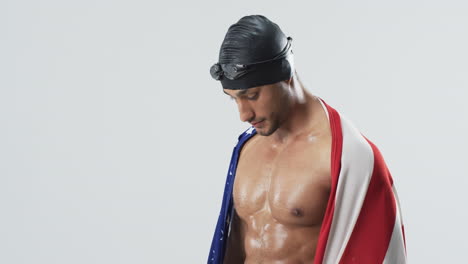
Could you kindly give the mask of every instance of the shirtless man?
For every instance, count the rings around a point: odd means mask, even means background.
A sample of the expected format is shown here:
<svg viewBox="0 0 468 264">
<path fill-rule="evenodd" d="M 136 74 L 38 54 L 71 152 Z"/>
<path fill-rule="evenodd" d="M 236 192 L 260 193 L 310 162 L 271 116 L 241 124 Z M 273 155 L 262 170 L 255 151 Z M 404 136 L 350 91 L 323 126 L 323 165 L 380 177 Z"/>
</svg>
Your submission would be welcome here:
<svg viewBox="0 0 468 264">
<path fill-rule="evenodd" d="M 235 178 L 232 191 L 232 217 L 225 218 L 230 230 L 220 229 L 220 233 L 228 232 L 226 246 L 212 246 L 209 263 L 222 263 L 213 256 L 217 250 L 225 251 L 223 263 L 295 263 L 314 263 L 317 245 L 332 186 L 331 177 L 332 136 L 328 114 L 323 102 L 304 88 L 294 69 L 291 46 L 291 38 L 286 38 L 277 25 L 261 15 L 244 17 L 229 28 L 221 48 L 219 62 L 211 68 L 211 75 L 222 82 L 224 92 L 236 102 L 242 122 L 249 122 L 257 131 L 241 148 L 235 173 Z M 215 234 L 214 243 L 224 239 Z M 363 261 L 355 263 L 370 263 L 373 261 Z"/>
<path fill-rule="evenodd" d="M 224 91 L 236 100 L 242 121 L 251 123 L 258 133 L 246 143 L 242 149 L 235 179 L 233 196 L 235 210 L 227 248 L 226 263 L 313 263 L 315 248 L 327 202 L 330 188 L 330 168 L 331 136 L 326 115 L 318 99 L 305 91 L 301 85 L 292 78 L 289 82 L 285 81 L 279 83 L 251 88 L 244 94 L 226 89 Z"/>
</svg>

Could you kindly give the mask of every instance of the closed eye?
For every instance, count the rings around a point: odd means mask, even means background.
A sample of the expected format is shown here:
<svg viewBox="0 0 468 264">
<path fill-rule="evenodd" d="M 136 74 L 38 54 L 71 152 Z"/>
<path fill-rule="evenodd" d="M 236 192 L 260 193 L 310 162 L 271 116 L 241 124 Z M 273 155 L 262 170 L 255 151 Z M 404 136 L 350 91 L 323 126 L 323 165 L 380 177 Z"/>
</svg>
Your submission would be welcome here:
<svg viewBox="0 0 468 264">
<path fill-rule="evenodd" d="M 258 92 L 254 92 L 256 93 L 250 94 L 246 97 L 248 98 L 246 99 L 253 100 L 257 99 L 259 93 Z"/>
</svg>

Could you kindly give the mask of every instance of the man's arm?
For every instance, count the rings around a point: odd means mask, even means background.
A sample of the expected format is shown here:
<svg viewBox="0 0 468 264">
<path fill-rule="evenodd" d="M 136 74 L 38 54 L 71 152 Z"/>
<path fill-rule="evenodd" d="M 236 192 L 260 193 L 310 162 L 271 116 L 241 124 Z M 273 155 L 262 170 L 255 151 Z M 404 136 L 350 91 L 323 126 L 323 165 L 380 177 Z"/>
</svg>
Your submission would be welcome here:
<svg viewBox="0 0 468 264">
<path fill-rule="evenodd" d="M 226 254 L 224 260 L 224 264 L 235 264 L 244 263 L 245 258 L 244 243 L 244 237 L 245 231 L 243 227 L 242 221 L 237 214 L 236 210 L 233 210 L 233 217 L 231 225 L 231 229 L 227 241 L 226 250 Z"/>
</svg>

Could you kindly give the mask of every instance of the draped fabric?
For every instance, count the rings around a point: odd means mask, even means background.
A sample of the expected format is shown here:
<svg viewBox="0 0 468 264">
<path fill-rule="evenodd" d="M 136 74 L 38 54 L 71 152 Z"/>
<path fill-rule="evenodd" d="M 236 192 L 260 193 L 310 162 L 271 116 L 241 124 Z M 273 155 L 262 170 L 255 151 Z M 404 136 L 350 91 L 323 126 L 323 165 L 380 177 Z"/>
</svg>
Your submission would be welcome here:
<svg viewBox="0 0 468 264">
<path fill-rule="evenodd" d="M 403 223 L 399 201 L 392 177 L 378 148 L 355 128 L 352 123 L 334 109 L 321 100 L 329 121 L 332 135 L 331 172 L 331 191 L 320 232 L 313 264 L 346 264 L 350 263 L 365 264 L 383 263 L 388 264 L 406 264 L 406 249 Z M 239 136 L 239 140 L 233 151 L 227 177 L 221 209 L 211 246 L 208 263 L 222 263 L 233 209 L 233 203 L 232 192 L 239 154 L 242 147 L 256 132 L 252 126 Z"/>
</svg>

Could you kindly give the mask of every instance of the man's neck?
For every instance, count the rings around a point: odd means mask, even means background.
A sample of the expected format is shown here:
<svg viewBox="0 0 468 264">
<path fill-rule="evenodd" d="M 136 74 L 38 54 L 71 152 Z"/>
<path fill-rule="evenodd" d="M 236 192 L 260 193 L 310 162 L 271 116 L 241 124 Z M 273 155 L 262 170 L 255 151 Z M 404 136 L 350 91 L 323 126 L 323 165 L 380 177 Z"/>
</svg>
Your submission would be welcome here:
<svg viewBox="0 0 468 264">
<path fill-rule="evenodd" d="M 319 98 L 305 91 L 304 90 L 304 95 L 303 100 L 295 100 L 288 115 L 286 119 L 276 131 L 271 135 L 271 139 L 274 143 L 278 144 L 282 144 L 287 143 L 291 140 L 297 137 L 297 136 L 306 132 L 309 133 L 315 130 L 319 129 L 319 121 L 317 117 L 319 113 L 317 109 L 321 108 Z"/>
</svg>

